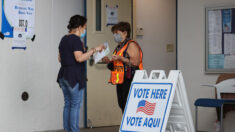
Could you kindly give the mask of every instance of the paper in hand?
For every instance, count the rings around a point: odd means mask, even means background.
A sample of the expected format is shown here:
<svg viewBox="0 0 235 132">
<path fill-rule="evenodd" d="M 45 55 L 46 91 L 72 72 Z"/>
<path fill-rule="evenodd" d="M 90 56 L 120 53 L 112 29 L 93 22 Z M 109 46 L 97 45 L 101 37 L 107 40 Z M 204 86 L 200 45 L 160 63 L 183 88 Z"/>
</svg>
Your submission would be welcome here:
<svg viewBox="0 0 235 132">
<path fill-rule="evenodd" d="M 105 41 L 104 46 L 107 48 L 101 51 L 102 52 L 97 52 L 93 55 L 95 63 L 96 64 L 103 58 L 109 54 L 110 52 L 109 45 L 107 41 L 106 43 Z"/>
</svg>

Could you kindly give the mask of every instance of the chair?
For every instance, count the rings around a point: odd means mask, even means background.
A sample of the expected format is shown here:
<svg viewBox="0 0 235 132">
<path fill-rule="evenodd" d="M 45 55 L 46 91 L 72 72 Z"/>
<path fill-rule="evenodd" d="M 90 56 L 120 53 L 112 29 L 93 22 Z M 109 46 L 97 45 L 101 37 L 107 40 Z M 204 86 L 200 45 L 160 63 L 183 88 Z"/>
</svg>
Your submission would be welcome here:
<svg viewBox="0 0 235 132">
<path fill-rule="evenodd" d="M 201 98 L 197 99 L 194 104 L 195 106 L 195 119 L 196 117 L 195 126 L 195 130 L 196 132 L 198 131 L 197 126 L 198 128 L 198 107 L 213 107 L 220 108 L 220 113 L 221 119 L 220 124 L 221 132 L 223 132 L 223 106 L 226 104 L 231 104 L 235 105 L 235 100 L 227 99 L 221 99 L 221 93 L 235 93 L 235 79 L 227 79 L 229 80 L 225 80 L 215 85 L 203 85 L 201 86 L 215 87 L 217 92 L 217 99 Z"/>
</svg>

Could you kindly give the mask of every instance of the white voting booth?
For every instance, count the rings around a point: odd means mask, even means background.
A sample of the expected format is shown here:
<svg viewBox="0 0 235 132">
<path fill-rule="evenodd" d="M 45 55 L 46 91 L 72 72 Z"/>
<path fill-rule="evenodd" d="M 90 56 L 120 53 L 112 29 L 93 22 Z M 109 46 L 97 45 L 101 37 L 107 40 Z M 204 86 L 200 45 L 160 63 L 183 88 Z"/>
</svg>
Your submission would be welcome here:
<svg viewBox="0 0 235 132">
<path fill-rule="evenodd" d="M 136 71 L 129 93 L 125 110 L 119 131 L 122 132 L 195 132 L 193 122 L 189 105 L 185 86 L 182 74 L 179 70 L 174 70 L 170 71 L 169 75 L 170 76 L 166 77 L 165 72 L 161 70 L 153 70 L 148 78 L 147 72 L 143 70 Z"/>
</svg>

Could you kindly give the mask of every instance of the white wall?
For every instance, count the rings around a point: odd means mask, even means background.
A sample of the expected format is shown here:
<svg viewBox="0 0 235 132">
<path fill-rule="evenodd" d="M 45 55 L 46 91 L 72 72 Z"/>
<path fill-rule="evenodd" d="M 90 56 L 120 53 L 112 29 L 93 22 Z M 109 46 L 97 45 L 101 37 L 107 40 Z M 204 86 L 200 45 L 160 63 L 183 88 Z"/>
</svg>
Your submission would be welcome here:
<svg viewBox="0 0 235 132">
<path fill-rule="evenodd" d="M 176 68 L 176 54 L 175 50 L 176 38 L 176 0 L 136 0 L 136 23 L 137 27 L 142 27 L 144 30 L 144 36 L 137 36 L 137 40 L 140 44 L 142 48 L 144 57 L 143 60 L 145 70 L 146 69 L 149 71 L 155 69 L 160 69 L 168 71 Z M 166 52 L 166 45 L 168 44 L 173 44 L 174 46 L 174 52 Z"/>
<path fill-rule="evenodd" d="M 214 89 L 212 88 L 201 87 L 200 84 L 215 84 L 218 74 L 204 74 L 205 60 L 205 7 L 207 6 L 222 5 L 226 4 L 228 5 L 235 4 L 235 0 L 222 0 L 224 1 L 218 0 L 178 0 L 178 69 L 182 70 L 185 81 L 191 108 L 194 118 L 194 108 L 195 108 L 193 104 L 196 99 L 202 97 L 210 98 L 214 98 Z M 216 119 L 216 114 L 215 109 L 207 108 L 200 108 L 199 111 L 199 130 L 208 131 L 213 131 L 213 124 Z M 225 131 L 230 132 L 234 131 L 235 128 L 234 123 L 234 119 L 235 117 L 233 113 L 229 113 L 226 117 L 225 122 Z"/>
<path fill-rule="evenodd" d="M 0 97 L 0 131 L 7 132 L 26 132 L 48 130 L 55 130 L 63 128 L 62 123 L 63 99 L 62 91 L 61 90 L 56 82 L 57 75 L 59 68 L 59 64 L 57 60 L 59 42 L 62 36 L 68 32 L 66 28 L 70 17 L 75 14 L 83 14 L 83 0 L 36 0 L 36 28 L 35 26 L 36 36 L 35 42 L 27 41 L 27 51 L 19 50 L 12 50 L 11 45 L 12 39 L 6 38 L 4 40 L 0 40 L 0 90 L 1 88 Z M 29 100 L 24 103 L 21 99 L 21 95 L 23 91 L 27 91 L 29 94 Z"/>
</svg>

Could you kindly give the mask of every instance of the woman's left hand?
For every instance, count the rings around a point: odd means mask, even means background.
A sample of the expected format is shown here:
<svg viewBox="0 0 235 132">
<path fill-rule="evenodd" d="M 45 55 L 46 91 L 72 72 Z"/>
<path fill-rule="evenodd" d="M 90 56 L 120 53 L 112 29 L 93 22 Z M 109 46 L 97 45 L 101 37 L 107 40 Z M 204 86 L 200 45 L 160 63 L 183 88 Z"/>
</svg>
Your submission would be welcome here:
<svg viewBox="0 0 235 132">
<path fill-rule="evenodd" d="M 112 61 L 118 61 L 116 60 L 121 61 L 122 61 L 122 57 L 118 55 L 113 55 L 112 57 Z"/>
<path fill-rule="evenodd" d="M 102 44 L 100 45 L 95 48 L 97 52 L 98 51 L 101 52 L 103 50 L 107 48 L 103 45 L 105 44 Z"/>
</svg>

